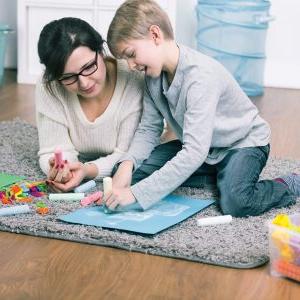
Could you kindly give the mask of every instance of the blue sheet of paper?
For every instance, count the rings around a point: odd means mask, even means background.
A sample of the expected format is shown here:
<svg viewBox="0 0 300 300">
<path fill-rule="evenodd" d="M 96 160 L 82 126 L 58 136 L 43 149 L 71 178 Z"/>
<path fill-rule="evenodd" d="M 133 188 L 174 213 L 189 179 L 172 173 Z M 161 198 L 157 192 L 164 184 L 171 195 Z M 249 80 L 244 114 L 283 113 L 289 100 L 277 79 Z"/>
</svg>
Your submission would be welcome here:
<svg viewBox="0 0 300 300">
<path fill-rule="evenodd" d="M 141 208 L 133 207 L 129 210 L 108 214 L 104 213 L 102 206 L 95 206 L 80 209 L 66 215 L 60 216 L 59 219 L 67 222 L 88 225 L 98 226 L 106 228 L 118 229 L 123 230 L 146 234 L 155 234 L 163 230 L 184 220 L 212 204 L 216 200 L 207 199 L 203 200 L 187 197 L 175 195 L 169 195 L 149 209 L 144 212 Z"/>
</svg>

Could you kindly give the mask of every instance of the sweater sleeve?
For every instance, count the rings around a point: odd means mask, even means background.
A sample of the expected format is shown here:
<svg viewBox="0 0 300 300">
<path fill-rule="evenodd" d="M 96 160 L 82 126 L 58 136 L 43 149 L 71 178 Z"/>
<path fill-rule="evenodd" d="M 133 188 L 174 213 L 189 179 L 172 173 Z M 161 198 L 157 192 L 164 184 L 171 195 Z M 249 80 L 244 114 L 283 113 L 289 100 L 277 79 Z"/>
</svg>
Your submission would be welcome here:
<svg viewBox="0 0 300 300">
<path fill-rule="evenodd" d="M 204 162 L 208 154 L 212 138 L 215 114 L 220 92 L 211 81 L 204 86 L 196 82 L 191 85 L 186 96 L 186 110 L 182 112 L 184 115 L 183 138 L 183 147 L 177 154 L 160 169 L 156 171 L 151 175 L 131 187 L 132 192 L 137 200 L 145 210 L 157 202 L 177 188 L 197 170 Z"/>
<path fill-rule="evenodd" d="M 36 117 L 39 141 L 39 150 L 38 154 L 40 167 L 45 174 L 48 174 L 49 168 L 49 158 L 52 157 L 56 147 L 60 147 L 63 152 L 63 158 L 73 162 L 77 160 L 78 153 L 71 141 L 69 134 L 67 122 L 62 103 L 56 98 L 47 92 L 43 84 L 39 81 L 37 84 L 35 92 L 36 108 Z"/>
</svg>

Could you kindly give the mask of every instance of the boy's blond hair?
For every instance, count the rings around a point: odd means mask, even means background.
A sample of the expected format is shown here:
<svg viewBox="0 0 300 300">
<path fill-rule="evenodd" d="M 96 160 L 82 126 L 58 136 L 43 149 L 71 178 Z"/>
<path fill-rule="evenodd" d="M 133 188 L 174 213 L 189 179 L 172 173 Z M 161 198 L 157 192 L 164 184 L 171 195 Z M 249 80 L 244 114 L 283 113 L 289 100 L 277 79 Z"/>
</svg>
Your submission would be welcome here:
<svg viewBox="0 0 300 300">
<path fill-rule="evenodd" d="M 108 46 L 112 54 L 117 57 L 118 55 L 116 50 L 118 42 L 125 42 L 130 39 L 144 39 L 148 34 L 151 25 L 155 25 L 159 26 L 166 40 L 173 40 L 174 36 L 172 26 L 168 16 L 164 10 L 158 5 L 156 1 L 150 0 L 127 0 L 118 8 L 114 17 L 109 27 L 108 34 L 107 33 Z"/>
</svg>

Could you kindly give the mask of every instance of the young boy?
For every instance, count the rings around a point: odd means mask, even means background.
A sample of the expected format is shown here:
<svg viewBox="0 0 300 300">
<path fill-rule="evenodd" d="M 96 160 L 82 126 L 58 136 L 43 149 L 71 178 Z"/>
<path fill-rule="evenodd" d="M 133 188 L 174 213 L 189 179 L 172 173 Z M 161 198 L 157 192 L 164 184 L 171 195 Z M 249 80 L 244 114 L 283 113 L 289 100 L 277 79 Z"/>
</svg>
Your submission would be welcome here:
<svg viewBox="0 0 300 300">
<path fill-rule="evenodd" d="M 129 0 L 120 6 L 115 15 L 108 32 L 108 43 L 110 50 L 116 57 L 126 59 L 130 67 L 145 72 L 144 109 L 141 121 L 128 152 L 119 162 L 118 169 L 113 178 L 113 192 L 106 200 L 106 204 L 110 209 L 138 202 L 145 210 L 181 185 L 196 187 L 201 187 L 206 184 L 216 183 L 220 194 L 220 206 L 223 213 L 238 216 L 258 215 L 274 207 L 280 207 L 293 204 L 296 198 L 284 183 L 268 180 L 258 181 L 261 171 L 265 165 L 269 154 L 270 127 L 259 115 L 257 109 L 225 68 L 215 60 L 175 42 L 171 25 L 167 15 L 154 0 Z M 159 145 L 160 136 L 163 129 L 163 119 L 167 120 L 179 140 Z"/>
</svg>

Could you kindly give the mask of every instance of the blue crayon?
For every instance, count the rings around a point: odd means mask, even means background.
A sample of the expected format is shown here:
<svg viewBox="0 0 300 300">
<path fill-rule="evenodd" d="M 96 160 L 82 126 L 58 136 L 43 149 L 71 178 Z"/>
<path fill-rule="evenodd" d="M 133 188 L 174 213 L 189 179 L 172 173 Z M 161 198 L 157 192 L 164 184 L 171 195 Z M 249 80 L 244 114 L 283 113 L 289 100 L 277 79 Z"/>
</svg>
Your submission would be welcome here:
<svg viewBox="0 0 300 300">
<path fill-rule="evenodd" d="M 77 193 L 83 193 L 95 187 L 96 186 L 96 182 L 93 180 L 91 180 L 87 182 L 81 185 L 80 185 L 74 189 L 74 192 Z"/>
</svg>

